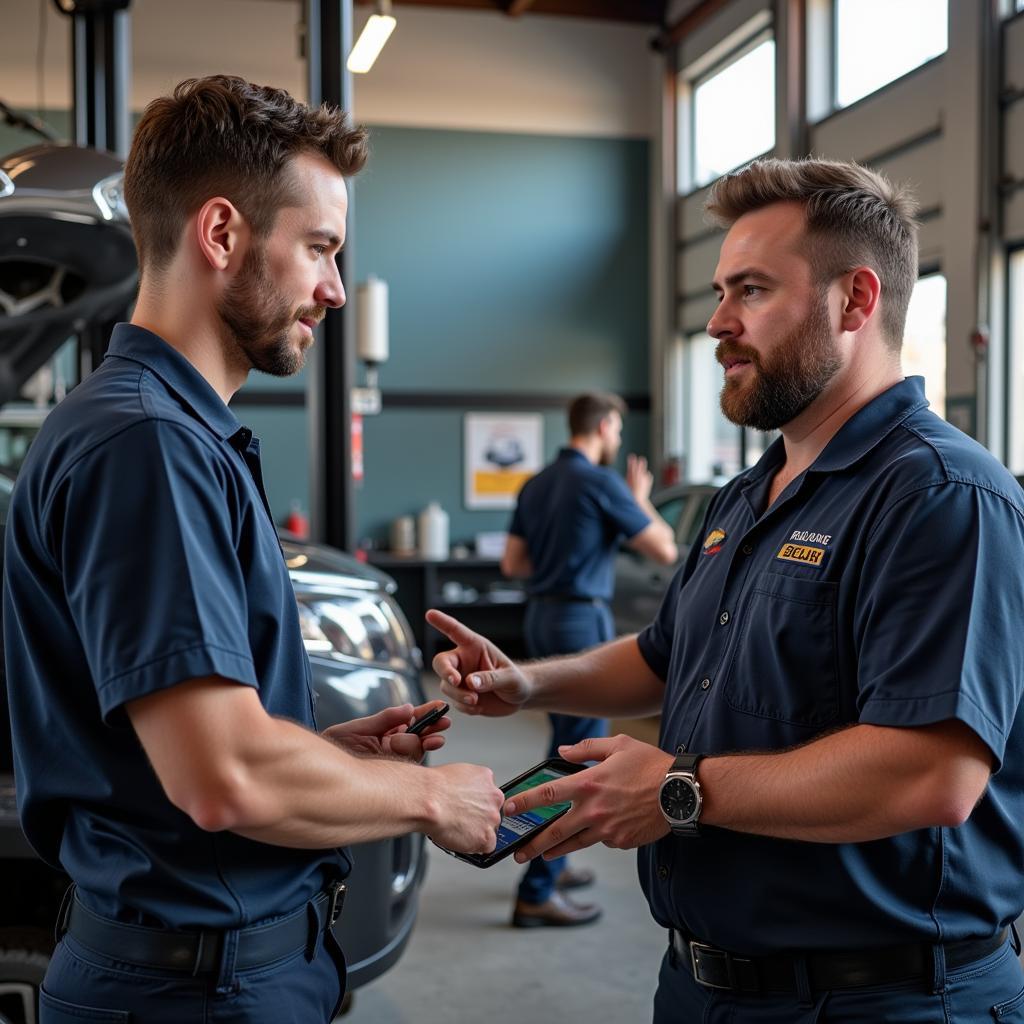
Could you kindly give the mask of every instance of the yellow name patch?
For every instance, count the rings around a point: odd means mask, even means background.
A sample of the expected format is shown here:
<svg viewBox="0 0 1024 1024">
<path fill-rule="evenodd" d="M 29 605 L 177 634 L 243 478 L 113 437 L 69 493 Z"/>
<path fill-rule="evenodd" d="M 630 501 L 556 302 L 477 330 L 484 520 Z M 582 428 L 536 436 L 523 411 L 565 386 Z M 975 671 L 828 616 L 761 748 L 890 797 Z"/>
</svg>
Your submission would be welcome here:
<svg viewBox="0 0 1024 1024">
<path fill-rule="evenodd" d="M 826 553 L 825 549 L 815 546 L 786 543 L 778 553 L 777 558 L 815 567 L 821 566 Z"/>
</svg>

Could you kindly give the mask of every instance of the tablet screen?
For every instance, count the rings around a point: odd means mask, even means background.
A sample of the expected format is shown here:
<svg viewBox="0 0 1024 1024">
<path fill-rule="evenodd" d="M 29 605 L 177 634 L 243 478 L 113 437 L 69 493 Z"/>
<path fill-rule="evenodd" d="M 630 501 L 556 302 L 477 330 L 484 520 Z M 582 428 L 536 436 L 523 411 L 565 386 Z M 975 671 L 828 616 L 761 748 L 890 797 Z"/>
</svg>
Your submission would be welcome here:
<svg viewBox="0 0 1024 1024">
<path fill-rule="evenodd" d="M 562 802 L 551 806 L 539 808 L 512 816 L 503 816 L 498 832 L 495 853 L 499 852 L 510 844 L 519 840 L 547 822 L 570 806 L 569 802 Z M 509 789 L 504 791 L 507 799 L 515 794 L 563 777 L 567 774 L 550 767 L 546 767 L 536 772 Z"/>
</svg>

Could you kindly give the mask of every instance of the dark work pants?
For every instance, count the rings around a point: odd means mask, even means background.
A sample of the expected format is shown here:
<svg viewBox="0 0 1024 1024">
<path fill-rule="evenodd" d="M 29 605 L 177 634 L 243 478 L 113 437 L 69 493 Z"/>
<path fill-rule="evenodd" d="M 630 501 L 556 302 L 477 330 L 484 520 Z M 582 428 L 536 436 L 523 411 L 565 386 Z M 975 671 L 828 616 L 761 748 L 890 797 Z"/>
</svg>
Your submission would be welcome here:
<svg viewBox="0 0 1024 1024">
<path fill-rule="evenodd" d="M 864 1024 L 1024 1024 L 1024 972 L 1010 941 L 984 959 L 952 970 L 928 984 L 920 981 L 858 989 L 846 989 L 812 994 L 802 1003 L 796 995 L 741 996 L 700 986 L 686 967 L 673 966 L 669 954 L 663 959 L 654 1005 L 653 1024 Z"/>
<path fill-rule="evenodd" d="M 579 602 L 530 601 L 525 618 L 525 636 L 528 653 L 531 659 L 575 653 L 612 639 L 614 635 L 613 619 L 607 605 Z M 556 877 L 566 867 L 567 859 L 563 857 L 548 861 L 539 856 L 531 861 L 520 883 L 517 897 L 526 903 L 538 904 L 550 899 Z M 607 723 L 603 719 L 557 714 L 551 714 L 552 737 L 547 756 L 556 758 L 560 745 L 577 743 L 587 738 L 607 735 Z"/>
<path fill-rule="evenodd" d="M 249 1024 L 326 1024 L 334 1018 L 344 993 L 345 965 L 341 950 L 332 932 L 318 936 L 314 958 L 309 962 L 301 949 L 265 966 L 235 972 L 229 963 L 222 964 L 221 977 L 191 977 L 186 972 L 140 967 L 90 950 L 70 935 L 65 935 L 57 946 L 42 985 L 39 1024 Z"/>
</svg>

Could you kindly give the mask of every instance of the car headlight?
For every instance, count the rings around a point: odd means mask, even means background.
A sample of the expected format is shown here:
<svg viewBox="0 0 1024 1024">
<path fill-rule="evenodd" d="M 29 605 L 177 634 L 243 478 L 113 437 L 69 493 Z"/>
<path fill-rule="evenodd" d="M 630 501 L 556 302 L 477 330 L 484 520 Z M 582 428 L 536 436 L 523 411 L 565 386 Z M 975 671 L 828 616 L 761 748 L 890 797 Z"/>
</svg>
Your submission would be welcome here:
<svg viewBox="0 0 1024 1024">
<path fill-rule="evenodd" d="M 345 659 L 353 659 L 395 668 L 406 668 L 415 661 L 408 635 L 408 626 L 390 600 L 377 594 L 301 594 L 297 595 L 301 632 L 308 654 Z"/>
</svg>

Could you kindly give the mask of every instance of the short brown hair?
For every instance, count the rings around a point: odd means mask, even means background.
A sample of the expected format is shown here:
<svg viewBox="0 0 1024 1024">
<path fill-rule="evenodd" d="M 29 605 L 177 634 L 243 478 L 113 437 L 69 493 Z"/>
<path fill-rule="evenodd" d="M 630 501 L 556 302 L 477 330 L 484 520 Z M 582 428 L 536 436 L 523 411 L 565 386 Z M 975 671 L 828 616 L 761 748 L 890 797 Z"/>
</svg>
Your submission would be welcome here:
<svg viewBox="0 0 1024 1024">
<path fill-rule="evenodd" d="M 169 94 L 149 103 L 137 127 L 126 164 L 124 188 L 141 268 L 164 269 L 174 256 L 187 218 L 213 196 L 222 195 L 237 207 L 258 237 L 270 232 L 279 209 L 293 200 L 294 187 L 286 170 L 290 159 L 303 152 L 324 155 L 345 177 L 359 172 L 368 154 L 365 128 L 351 126 L 343 112 L 325 105 L 313 109 L 295 100 L 284 90 L 255 85 L 239 77 L 220 75 L 184 80 Z"/>
<path fill-rule="evenodd" d="M 568 408 L 568 420 L 571 436 L 581 436 L 596 433 L 602 421 L 613 412 L 618 412 L 624 419 L 627 409 L 626 404 L 619 396 L 609 393 L 585 393 L 573 399 Z"/>
<path fill-rule="evenodd" d="M 878 275 L 882 286 L 881 325 L 891 349 L 900 350 L 908 305 L 918 274 L 917 224 L 914 219 L 917 204 L 908 186 L 894 185 L 880 173 L 855 163 L 811 158 L 792 161 L 769 158 L 756 161 L 715 181 L 705 207 L 710 218 L 721 227 L 729 227 L 745 214 L 778 202 L 795 201 L 804 207 L 808 242 L 808 257 L 820 283 L 827 282 L 863 264 L 871 267 Z"/>
</svg>

